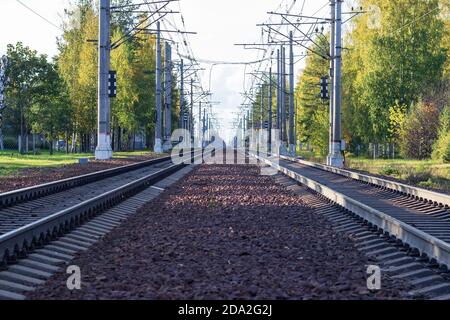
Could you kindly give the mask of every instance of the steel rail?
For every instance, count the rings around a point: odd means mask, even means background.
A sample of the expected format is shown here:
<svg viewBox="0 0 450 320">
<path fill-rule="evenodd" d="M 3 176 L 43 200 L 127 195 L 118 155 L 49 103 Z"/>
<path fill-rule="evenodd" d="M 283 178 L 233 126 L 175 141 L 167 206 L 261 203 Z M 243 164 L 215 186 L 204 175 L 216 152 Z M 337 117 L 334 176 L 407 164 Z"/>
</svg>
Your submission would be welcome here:
<svg viewBox="0 0 450 320">
<path fill-rule="evenodd" d="M 374 226 L 386 232 L 412 247 L 417 249 L 421 253 L 425 253 L 428 257 L 436 259 L 437 262 L 445 265 L 450 269 L 450 244 L 387 214 L 373 208 L 339 192 L 323 184 L 284 167 L 277 163 L 255 154 L 250 154 L 255 158 L 284 174 L 306 186 L 313 191 L 323 196 L 347 210 L 356 214 Z"/>
<path fill-rule="evenodd" d="M 185 166 L 184 164 L 176 164 L 156 172 L 90 199 L 69 208 L 63 210 L 19 228 L 0 236 L 0 252 L 3 263 L 26 254 L 37 246 L 39 246 L 54 239 L 86 221 L 108 208 L 113 206 L 150 185 L 151 185 L 165 178 L 169 175 L 179 170 Z"/>
<path fill-rule="evenodd" d="M 170 166 L 126 184 L 117 188 L 75 205 L 69 208 L 64 209 L 11 231 L 0 236 L 0 265 L 5 266 L 10 262 L 27 255 L 35 249 L 57 238 L 94 217 L 105 210 L 116 205 L 126 199 L 153 184 L 180 170 L 188 164 L 186 160 L 193 159 L 191 162 L 195 163 L 198 158 L 204 159 L 207 156 L 203 153 L 196 155 L 194 149 L 194 154 L 190 153 L 183 157 L 184 161 Z M 157 163 L 167 161 L 171 157 L 158 159 Z"/>
<path fill-rule="evenodd" d="M 171 156 L 144 161 L 137 163 L 104 170 L 79 176 L 73 177 L 51 182 L 29 187 L 3 193 L 0 194 L 0 208 L 8 207 L 17 204 L 66 190 L 100 180 L 123 173 L 143 168 L 144 167 L 153 165 L 171 160 Z"/>
<path fill-rule="evenodd" d="M 287 156 L 280 156 L 281 159 L 287 160 L 323 170 L 347 177 L 356 180 L 365 182 L 374 185 L 390 189 L 406 195 L 412 196 L 419 200 L 424 201 L 447 208 L 450 207 L 450 195 L 436 192 L 421 188 L 408 185 L 398 182 L 388 180 L 372 176 L 351 171 L 311 162 Z"/>
</svg>

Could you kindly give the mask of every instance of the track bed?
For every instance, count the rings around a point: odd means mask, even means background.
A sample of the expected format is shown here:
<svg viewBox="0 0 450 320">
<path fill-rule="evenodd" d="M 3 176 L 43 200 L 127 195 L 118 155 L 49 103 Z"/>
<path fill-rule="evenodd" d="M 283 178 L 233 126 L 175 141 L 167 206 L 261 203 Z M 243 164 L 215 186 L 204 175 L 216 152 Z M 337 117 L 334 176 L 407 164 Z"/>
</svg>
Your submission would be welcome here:
<svg viewBox="0 0 450 320">
<path fill-rule="evenodd" d="M 357 250 L 354 242 L 342 233 L 336 232 L 328 220 L 319 215 L 298 196 L 277 183 L 273 177 L 259 175 L 259 168 L 255 166 L 217 165 L 203 165 L 196 168 L 191 174 L 168 190 L 89 249 L 77 256 L 71 264 L 80 266 L 82 277 L 82 290 L 69 291 L 66 287 L 67 275 L 63 272 L 58 273 L 43 286 L 28 295 L 33 299 L 379 299 L 409 297 L 404 283 L 383 276 L 383 289 L 373 293 L 368 291 L 366 285 L 366 265 L 370 263 L 362 252 Z"/>
<path fill-rule="evenodd" d="M 418 229 L 446 242 L 450 242 L 450 209 L 428 203 L 421 202 L 403 195 L 397 193 L 372 186 L 368 184 L 335 174 L 298 163 L 285 160 L 281 160 L 280 165 L 307 178 L 312 179 L 370 207 L 385 213 Z"/>
</svg>

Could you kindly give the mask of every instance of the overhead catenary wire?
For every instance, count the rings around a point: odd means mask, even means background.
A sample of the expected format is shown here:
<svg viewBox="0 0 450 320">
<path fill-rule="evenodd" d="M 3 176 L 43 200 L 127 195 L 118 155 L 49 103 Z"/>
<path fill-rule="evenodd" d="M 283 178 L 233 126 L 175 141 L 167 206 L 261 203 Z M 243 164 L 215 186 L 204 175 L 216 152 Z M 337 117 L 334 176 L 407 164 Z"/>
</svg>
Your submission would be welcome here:
<svg viewBox="0 0 450 320">
<path fill-rule="evenodd" d="M 316 26 L 326 18 L 321 18 L 317 15 L 328 6 L 328 1 L 310 16 L 316 20 L 312 23 L 309 23 L 309 30 L 304 32 L 295 27 L 294 33 L 299 32 L 306 37 L 299 41 L 295 41 L 297 45 L 304 47 L 308 52 L 310 48 L 306 48 L 304 44 L 313 36 Z M 255 91 L 258 81 L 256 77 L 251 76 L 248 90 L 246 84 L 246 80 L 248 75 L 244 73 L 243 83 L 244 91 L 243 95 L 244 99 L 243 106 L 248 106 L 247 101 L 251 100 L 249 96 Z M 273 30 L 269 29 L 267 33 L 268 43 L 273 42 L 273 46 L 275 46 L 279 39 L 283 27 L 286 26 L 286 31 L 291 24 L 280 24 L 277 26 L 273 25 Z M 282 1 L 277 10 L 273 11 L 277 15 L 291 14 L 296 3 L 296 1 L 292 2 L 290 8 L 286 1 L 286 10 L 281 10 L 283 13 L 280 12 L 280 10 L 285 2 Z M 263 52 L 263 56 L 265 57 L 269 54 L 271 58 L 268 60 L 269 65 L 273 65 L 272 58 L 274 54 L 274 50 L 271 45 L 268 45 L 266 50 L 259 50 L 258 54 L 258 58 L 260 57 L 260 53 Z M 258 72 L 262 70 L 266 70 L 269 66 L 266 64 L 262 63 L 251 70 Z M 303 0 L 301 6 L 300 10 L 295 12 L 302 16 L 305 6 L 306 0 Z M 268 24 L 272 24 L 273 15 L 270 15 L 268 20 L 264 23 Z M 308 55 L 304 55 L 294 63 L 296 63 L 304 59 Z M 303 18 L 299 16 L 297 23 L 301 22 Z M 248 68 L 246 64 L 245 69 Z M 276 34 L 278 30 L 279 34 Z M 327 56 L 328 52 L 326 52 Z"/>
<path fill-rule="evenodd" d="M 61 27 L 51 21 L 33 9 L 27 5 L 25 4 L 20 0 L 16 0 L 17 4 L 18 3 L 31 12 L 40 18 L 45 21 L 50 25 L 64 32 L 65 30 Z"/>
</svg>

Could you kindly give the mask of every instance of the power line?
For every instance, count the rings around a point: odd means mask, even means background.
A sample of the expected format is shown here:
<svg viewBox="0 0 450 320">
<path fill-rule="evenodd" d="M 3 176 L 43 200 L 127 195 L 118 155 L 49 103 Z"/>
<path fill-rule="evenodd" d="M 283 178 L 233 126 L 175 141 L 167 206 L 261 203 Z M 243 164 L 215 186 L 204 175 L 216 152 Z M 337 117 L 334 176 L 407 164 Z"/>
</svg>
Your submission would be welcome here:
<svg viewBox="0 0 450 320">
<path fill-rule="evenodd" d="M 411 25 L 429 15 L 435 11 L 439 10 L 441 8 L 437 7 L 429 11 L 415 19 L 407 23 L 395 30 L 391 31 L 391 34 L 393 34 Z"/>
<path fill-rule="evenodd" d="M 179 56 L 183 58 L 206 64 L 223 65 L 246 65 L 259 63 L 264 61 L 268 60 L 268 58 L 254 61 L 241 62 L 237 61 L 233 62 L 234 61 L 219 61 L 196 58 L 193 58 L 189 56 L 181 55 Z"/>
<path fill-rule="evenodd" d="M 20 0 L 16 0 L 18 3 L 45 21 L 49 24 L 58 29 L 64 32 L 64 29 L 57 25 L 40 14 L 33 9 L 28 6 L 21 1 Z"/>
</svg>

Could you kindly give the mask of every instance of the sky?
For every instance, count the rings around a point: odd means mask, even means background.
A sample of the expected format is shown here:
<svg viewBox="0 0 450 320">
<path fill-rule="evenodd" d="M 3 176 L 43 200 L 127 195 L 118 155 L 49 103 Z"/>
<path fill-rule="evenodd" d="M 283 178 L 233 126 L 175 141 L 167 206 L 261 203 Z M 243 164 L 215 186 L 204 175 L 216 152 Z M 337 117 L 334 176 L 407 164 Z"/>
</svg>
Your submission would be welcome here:
<svg viewBox="0 0 450 320">
<path fill-rule="evenodd" d="M 293 0 L 180 0 L 179 5 L 175 2 L 169 5 L 173 11 L 181 9 L 187 31 L 197 32 L 197 34 L 188 36 L 189 41 L 196 58 L 201 60 L 231 62 L 245 62 L 258 60 L 263 53 L 259 50 L 245 50 L 241 47 L 235 46 L 234 43 L 253 43 L 261 41 L 261 29 L 255 25 L 266 21 L 270 18 L 267 12 L 279 10 L 285 11 L 287 4 L 292 4 Z M 61 35 L 62 31 L 23 7 L 17 0 L 2 0 L 0 14 L 0 55 L 5 53 L 7 44 L 20 41 L 41 53 L 46 54 L 50 57 L 57 54 L 56 38 Z M 207 91 L 211 83 L 212 100 L 221 103 L 213 107 L 222 128 L 222 134 L 224 139 L 230 138 L 232 122 L 243 99 L 241 94 L 244 90 L 244 73 L 252 71 L 258 65 L 216 65 L 211 69 L 211 63 L 206 63 L 201 66 L 207 70 L 201 72 L 202 85 Z M 68 6 L 68 0 L 19 0 L 56 25 L 60 25 L 63 17 L 64 8 Z M 329 13 L 328 0 L 297 0 L 292 13 L 299 14 L 303 5 L 303 14 L 310 15 L 316 12 L 319 8 L 323 8 L 317 15 L 323 17 L 327 17 Z M 174 17 L 174 22 L 181 28 L 181 16 L 177 13 Z M 300 62 L 295 65 L 296 77 L 301 70 L 304 63 Z M 246 90 L 248 90 L 251 82 L 251 75 L 245 78 Z M 295 55 L 303 53 L 304 49 L 297 47 Z"/>
</svg>

